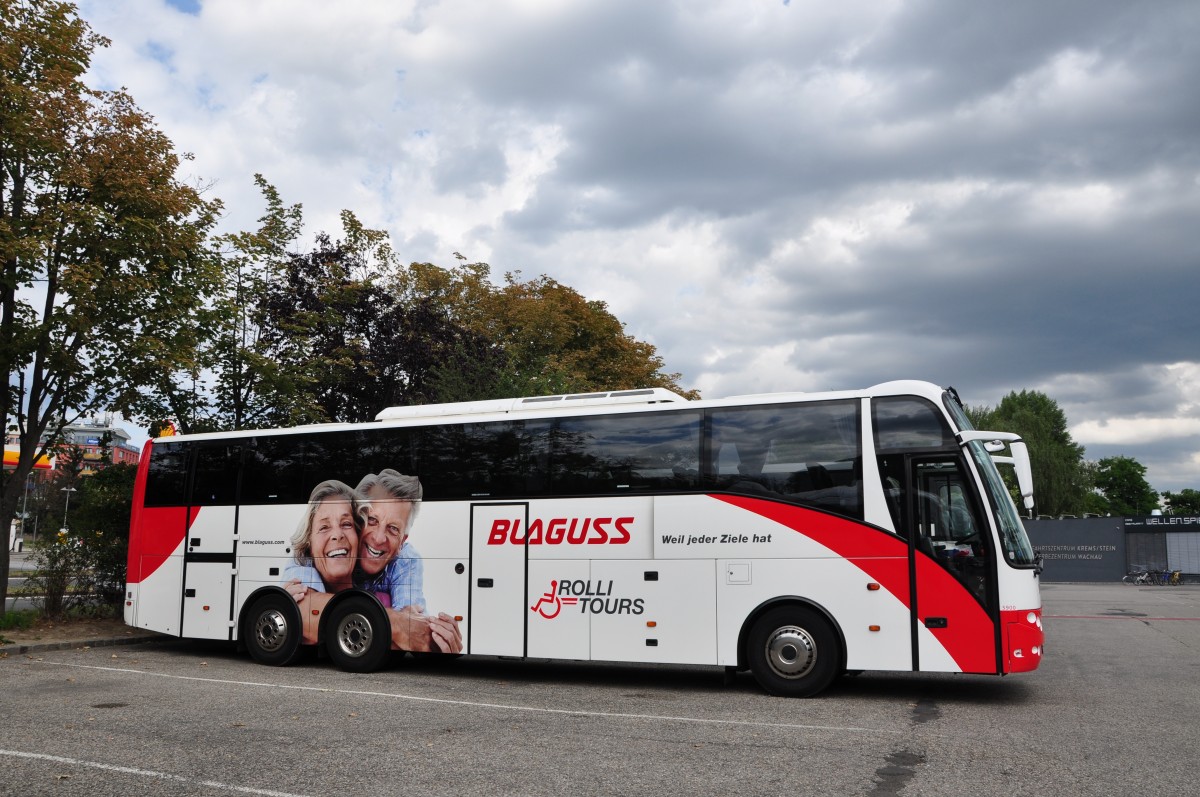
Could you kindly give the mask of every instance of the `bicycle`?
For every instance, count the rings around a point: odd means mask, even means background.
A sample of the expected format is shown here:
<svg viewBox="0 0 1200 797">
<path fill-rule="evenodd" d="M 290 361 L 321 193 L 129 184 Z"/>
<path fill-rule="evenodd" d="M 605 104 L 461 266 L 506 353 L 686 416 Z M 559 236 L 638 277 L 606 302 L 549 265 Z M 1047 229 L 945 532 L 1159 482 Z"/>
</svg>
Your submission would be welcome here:
<svg viewBox="0 0 1200 797">
<path fill-rule="evenodd" d="M 1182 585 L 1182 571 L 1177 569 L 1172 571 L 1171 572 L 1168 584 L 1174 586 L 1178 586 Z"/>
<path fill-rule="evenodd" d="M 1123 583 L 1135 585 L 1148 585 L 1152 583 L 1150 572 L 1145 570 L 1130 570 L 1122 579 Z"/>
</svg>

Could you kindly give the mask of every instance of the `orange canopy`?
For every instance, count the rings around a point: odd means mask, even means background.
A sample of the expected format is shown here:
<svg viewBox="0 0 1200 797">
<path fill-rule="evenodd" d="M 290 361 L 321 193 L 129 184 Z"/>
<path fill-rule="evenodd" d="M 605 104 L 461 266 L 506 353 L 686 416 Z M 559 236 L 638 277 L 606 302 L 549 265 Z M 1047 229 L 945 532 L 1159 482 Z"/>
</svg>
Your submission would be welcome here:
<svg viewBox="0 0 1200 797">
<path fill-rule="evenodd" d="M 19 460 L 19 448 L 6 446 L 4 450 L 4 467 L 16 468 Z M 53 466 L 51 459 L 45 455 L 38 457 L 34 464 L 34 468 L 44 470 L 51 469 Z"/>
</svg>

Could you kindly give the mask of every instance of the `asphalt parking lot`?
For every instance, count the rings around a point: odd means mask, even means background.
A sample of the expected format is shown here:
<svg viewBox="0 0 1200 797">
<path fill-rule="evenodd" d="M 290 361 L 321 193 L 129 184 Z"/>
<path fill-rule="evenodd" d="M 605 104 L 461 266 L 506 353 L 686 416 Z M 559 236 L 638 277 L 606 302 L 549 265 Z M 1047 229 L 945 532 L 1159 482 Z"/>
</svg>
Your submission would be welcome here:
<svg viewBox="0 0 1200 797">
<path fill-rule="evenodd" d="M 766 697 L 747 675 L 726 687 L 718 668 L 651 667 L 465 659 L 449 662 L 405 659 L 384 672 L 353 677 L 317 660 L 287 669 L 264 668 L 225 647 L 175 643 L 37 653 L 0 660 L 4 687 L 0 793 L 30 795 L 186 794 L 190 795 L 473 794 L 787 794 L 842 795 L 1185 794 L 1200 791 L 1196 751 L 1200 742 L 1200 586 L 1050 585 L 1043 585 L 1048 654 L 1037 673 L 1007 677 L 869 673 L 841 681 L 821 698 L 805 701 Z"/>
</svg>

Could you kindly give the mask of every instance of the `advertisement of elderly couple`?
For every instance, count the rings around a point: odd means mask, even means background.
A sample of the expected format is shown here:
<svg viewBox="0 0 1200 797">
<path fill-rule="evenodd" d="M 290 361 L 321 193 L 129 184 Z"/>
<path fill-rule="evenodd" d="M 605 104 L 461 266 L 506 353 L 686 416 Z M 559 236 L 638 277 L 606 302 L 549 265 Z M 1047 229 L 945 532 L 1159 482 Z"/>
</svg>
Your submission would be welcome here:
<svg viewBox="0 0 1200 797">
<path fill-rule="evenodd" d="M 374 594 L 388 613 L 393 649 L 460 654 L 464 645 L 458 619 L 445 613 L 429 613 L 424 599 L 422 558 L 409 539 L 421 505 L 422 487 L 418 478 L 389 469 L 365 475 L 355 488 L 335 479 L 322 482 L 312 490 L 307 510 L 291 541 L 292 557 L 282 572 L 281 584 L 296 601 L 303 617 L 303 643 L 316 643 L 320 614 L 335 593 L 355 587 Z"/>
</svg>

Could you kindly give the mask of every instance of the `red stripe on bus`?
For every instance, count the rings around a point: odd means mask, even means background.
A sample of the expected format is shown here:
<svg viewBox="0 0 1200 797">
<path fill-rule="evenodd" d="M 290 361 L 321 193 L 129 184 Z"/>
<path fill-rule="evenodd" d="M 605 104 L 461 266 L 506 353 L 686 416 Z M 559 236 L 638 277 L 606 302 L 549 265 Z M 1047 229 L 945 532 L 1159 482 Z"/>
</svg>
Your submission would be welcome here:
<svg viewBox="0 0 1200 797">
<path fill-rule="evenodd" d="M 916 563 L 916 576 L 919 587 L 918 615 L 920 619 L 932 616 L 946 618 L 946 627 L 928 629 L 953 659 L 963 673 L 997 673 L 995 623 L 973 595 L 953 576 L 924 553 L 918 552 Z"/>
<path fill-rule="evenodd" d="M 803 507 L 742 496 L 714 495 L 713 497 L 773 521 L 804 535 L 849 561 L 911 609 L 908 566 L 908 545 L 906 541 L 869 526 Z M 919 614 L 922 618 L 930 616 L 947 618 L 946 629 L 929 629 L 963 672 L 996 673 L 994 623 L 980 604 L 954 577 L 925 554 L 917 552 L 916 575 L 920 590 Z"/>
<path fill-rule="evenodd" d="M 127 583 L 134 584 L 142 582 L 160 568 L 170 555 L 178 550 L 198 512 L 198 508 L 189 513 L 187 507 L 145 507 L 144 498 L 153 441 L 148 441 L 144 447 L 135 481 L 134 500 L 131 510 L 130 533 L 127 560 Z"/>
<path fill-rule="evenodd" d="M 189 517 L 188 507 L 154 507 L 142 509 L 140 527 L 140 540 L 136 549 L 131 538 L 129 564 L 129 583 L 139 583 L 150 576 L 174 553 L 180 550 L 180 545 L 199 512 L 199 508 L 192 509 Z"/>
<path fill-rule="evenodd" d="M 138 583 L 142 580 L 141 573 L 140 554 L 142 543 L 142 520 L 144 509 L 144 499 L 153 442 L 151 439 L 144 444 L 135 479 L 127 554 L 127 583 Z"/>
</svg>

